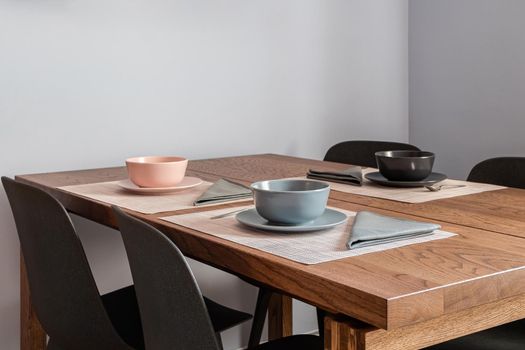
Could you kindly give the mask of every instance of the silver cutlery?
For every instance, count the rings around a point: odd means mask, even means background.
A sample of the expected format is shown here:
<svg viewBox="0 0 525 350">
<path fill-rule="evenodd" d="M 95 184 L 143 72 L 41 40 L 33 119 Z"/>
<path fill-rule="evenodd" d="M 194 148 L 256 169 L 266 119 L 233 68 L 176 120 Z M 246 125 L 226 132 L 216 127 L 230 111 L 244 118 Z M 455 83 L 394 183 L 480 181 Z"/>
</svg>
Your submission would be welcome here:
<svg viewBox="0 0 525 350">
<path fill-rule="evenodd" d="M 437 185 L 425 186 L 426 189 L 432 192 L 436 192 L 439 191 L 444 188 L 458 188 L 467 186 L 465 185 L 449 185 L 443 184 L 445 185 Z"/>
<path fill-rule="evenodd" d="M 225 213 L 215 216 L 214 216 L 209 219 L 215 220 L 213 219 L 218 219 L 230 216 L 239 212 L 246 210 L 246 208 L 241 208 L 243 209 L 239 209 Z"/>
</svg>

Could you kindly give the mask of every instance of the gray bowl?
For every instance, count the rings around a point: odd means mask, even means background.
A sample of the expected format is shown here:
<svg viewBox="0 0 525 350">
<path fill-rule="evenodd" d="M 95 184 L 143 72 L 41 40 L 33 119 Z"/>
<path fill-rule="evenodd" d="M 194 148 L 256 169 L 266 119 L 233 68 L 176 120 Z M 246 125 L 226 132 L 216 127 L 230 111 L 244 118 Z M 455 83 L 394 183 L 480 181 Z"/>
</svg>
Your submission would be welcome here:
<svg viewBox="0 0 525 350">
<path fill-rule="evenodd" d="M 289 180 L 272 180 L 256 182 L 251 185 L 254 195 L 255 207 L 259 215 L 269 221 L 277 224 L 292 225 L 304 224 L 321 216 L 325 210 L 329 194 L 330 188 L 328 184 L 320 181 L 308 180 L 293 179 Z"/>
<path fill-rule="evenodd" d="M 393 181 L 419 181 L 425 179 L 431 174 L 435 156 L 433 152 L 400 150 L 398 151 L 384 151 L 376 152 L 375 155 L 379 171 L 386 179 Z"/>
</svg>

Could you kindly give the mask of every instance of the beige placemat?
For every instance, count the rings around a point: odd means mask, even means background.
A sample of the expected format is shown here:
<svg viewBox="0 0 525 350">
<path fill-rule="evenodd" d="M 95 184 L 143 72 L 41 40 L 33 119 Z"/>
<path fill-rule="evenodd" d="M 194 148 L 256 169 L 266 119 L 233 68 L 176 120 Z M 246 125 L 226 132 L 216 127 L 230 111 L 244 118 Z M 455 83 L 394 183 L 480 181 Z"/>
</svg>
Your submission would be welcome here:
<svg viewBox="0 0 525 350">
<path fill-rule="evenodd" d="M 377 169 L 371 168 L 363 169 L 363 182 L 362 186 L 358 186 L 338 183 L 322 180 L 330 183 L 331 189 L 342 192 L 385 199 L 409 203 L 422 203 L 435 200 L 450 198 L 490 191 L 505 189 L 506 187 L 488 184 L 463 181 L 459 180 L 447 179 L 439 183 L 439 185 L 461 185 L 464 187 L 446 187 L 436 192 L 432 192 L 423 187 L 415 188 L 401 188 L 381 186 L 370 181 L 364 178 L 364 174 L 377 171 Z M 307 177 L 299 177 L 303 179 Z"/>
<path fill-rule="evenodd" d="M 373 246 L 349 250 L 346 246 L 355 212 L 336 209 L 349 215 L 349 221 L 329 230 L 301 233 L 281 233 L 258 230 L 243 225 L 237 222 L 234 215 L 218 219 L 210 219 L 212 217 L 231 212 L 233 208 L 227 208 L 202 212 L 164 217 L 160 218 L 163 220 L 257 249 L 304 264 L 316 264 L 385 250 L 454 236 L 454 233 L 438 230 L 431 235 Z M 244 206 L 248 209 L 253 206 Z"/>
<path fill-rule="evenodd" d="M 119 181 L 113 181 L 80 185 L 75 185 L 59 187 L 59 189 L 78 195 L 139 212 L 146 214 L 150 214 L 194 208 L 193 203 L 198 198 L 213 184 L 205 181 L 202 184 L 194 188 L 172 194 L 152 195 L 147 195 L 137 194 L 124 190 L 118 185 Z M 243 199 L 229 202 L 224 202 L 204 205 L 200 205 L 199 208 L 234 202 L 245 202 L 252 199 Z"/>
</svg>

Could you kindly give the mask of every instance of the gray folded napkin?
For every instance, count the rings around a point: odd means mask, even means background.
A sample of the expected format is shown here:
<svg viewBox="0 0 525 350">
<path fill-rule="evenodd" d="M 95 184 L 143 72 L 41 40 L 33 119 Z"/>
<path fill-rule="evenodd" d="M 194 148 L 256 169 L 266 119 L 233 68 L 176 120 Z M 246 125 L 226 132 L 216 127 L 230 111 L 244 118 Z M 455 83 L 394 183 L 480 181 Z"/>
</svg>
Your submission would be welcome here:
<svg viewBox="0 0 525 350">
<path fill-rule="evenodd" d="M 329 181 L 347 184 L 351 184 L 361 186 L 363 178 L 362 175 L 362 168 L 359 166 L 352 166 L 346 170 L 340 171 L 325 171 L 310 169 L 307 174 L 307 178 L 314 179 Z"/>
<path fill-rule="evenodd" d="M 235 183 L 225 179 L 221 179 L 216 182 L 193 203 L 194 206 L 216 203 L 224 202 L 252 197 L 252 191 L 247 187 L 243 185 Z"/>
<path fill-rule="evenodd" d="M 361 211 L 356 215 L 351 232 L 350 238 L 347 243 L 348 249 L 353 249 L 391 242 L 406 239 L 414 238 L 431 234 L 436 230 L 442 227 L 437 224 L 414 221 L 394 218 L 365 211 Z"/>
</svg>

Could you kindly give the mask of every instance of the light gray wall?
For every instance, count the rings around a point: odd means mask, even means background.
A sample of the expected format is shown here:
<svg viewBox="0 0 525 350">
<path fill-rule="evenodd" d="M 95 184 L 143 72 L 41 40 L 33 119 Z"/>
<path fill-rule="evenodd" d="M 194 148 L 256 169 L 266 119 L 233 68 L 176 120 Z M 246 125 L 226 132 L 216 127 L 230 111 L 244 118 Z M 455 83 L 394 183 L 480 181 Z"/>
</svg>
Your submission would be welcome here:
<svg viewBox="0 0 525 350">
<path fill-rule="evenodd" d="M 236 0 L 76 0 L 0 0 L 0 175 L 6 175 L 119 165 L 128 156 L 154 154 L 177 154 L 198 158 L 270 152 L 321 158 L 328 146 L 344 139 L 367 138 L 408 141 L 407 0 L 348 1 L 300 0 L 285 1 L 273 0 L 248 1 Z M 19 340 L 18 301 L 18 242 L 4 192 L 0 191 L 0 336 L 2 349 L 17 349 Z M 120 237 L 116 232 L 76 219 L 75 223 L 79 230 L 101 291 L 105 292 L 128 283 L 130 278 Z M 233 277 L 210 268 L 193 264 L 205 293 L 229 305 L 251 311 L 255 301 L 255 290 Z M 297 332 L 315 329 L 313 310 L 299 305 L 295 321 Z M 225 337 L 226 348 L 236 348 L 246 341 L 248 326 L 228 332 Z"/>
<path fill-rule="evenodd" d="M 484 159 L 496 156 L 515 155 L 525 156 L 525 0 L 410 0 L 409 5 L 409 30 L 410 142 L 437 153 L 436 168 L 458 178 L 465 178 L 473 165 Z"/>
</svg>

